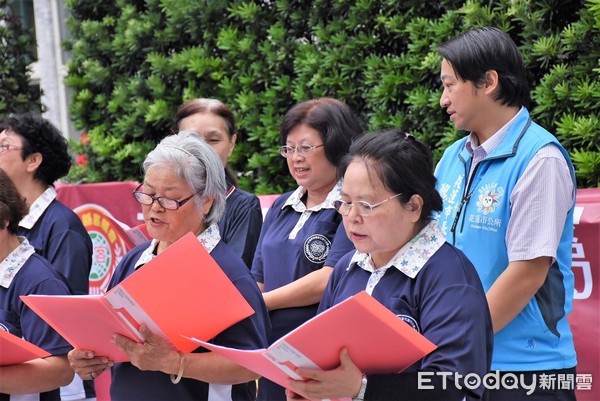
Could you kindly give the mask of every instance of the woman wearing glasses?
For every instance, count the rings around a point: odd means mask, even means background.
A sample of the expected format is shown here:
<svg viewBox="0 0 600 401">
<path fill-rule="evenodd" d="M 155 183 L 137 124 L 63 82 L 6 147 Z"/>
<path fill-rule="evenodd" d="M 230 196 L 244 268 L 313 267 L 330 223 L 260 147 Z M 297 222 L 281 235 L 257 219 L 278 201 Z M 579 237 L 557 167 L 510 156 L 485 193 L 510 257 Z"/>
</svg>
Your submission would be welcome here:
<svg viewBox="0 0 600 401">
<path fill-rule="evenodd" d="M 314 316 L 331 271 L 337 260 L 354 248 L 344 233 L 339 214 L 334 209 L 333 202 L 339 198 L 340 184 L 337 178 L 337 167 L 341 159 L 348 151 L 351 141 L 362 133 L 360 124 L 347 105 L 333 98 L 322 98 L 298 103 L 287 112 L 280 127 L 281 143 L 280 154 L 286 158 L 289 171 L 299 187 L 295 190 L 280 196 L 270 208 L 264 222 L 252 267 L 252 273 L 262 291 L 271 318 L 272 330 L 268 338 L 271 343 Z M 265 379 L 259 379 L 258 400 L 285 400 L 285 389 Z"/>
<path fill-rule="evenodd" d="M 66 277 L 74 293 L 78 295 L 89 294 L 89 278 L 92 262 L 92 243 L 89 235 L 78 216 L 71 210 L 56 199 L 57 193 L 54 187 L 54 183 L 69 172 L 71 165 L 71 157 L 68 151 L 68 143 L 59 130 L 47 120 L 37 116 L 24 115 L 9 117 L 4 123 L 4 129 L 0 134 L 0 165 L 11 178 L 28 204 L 29 212 L 19 223 L 18 234 L 26 237 L 31 245 L 58 270 Z"/>
<path fill-rule="evenodd" d="M 153 240 L 131 250 L 117 266 L 109 287 L 113 287 L 189 232 L 193 232 L 254 310 L 254 314 L 223 331 L 212 340 L 216 344 L 245 349 L 265 347 L 268 318 L 260 291 L 240 256 L 221 240 L 217 224 L 225 207 L 225 179 L 223 166 L 214 150 L 193 132 L 184 132 L 164 138 L 143 162 L 144 177 L 143 184 L 132 194 L 141 205 L 147 229 Z M 116 334 L 115 341 L 131 358 L 132 363 L 113 363 L 100 355 L 94 355 L 93 350 L 75 350 L 68 354 L 71 365 L 79 376 L 86 378 L 95 377 L 107 368 L 112 366 L 111 401 L 152 400 L 253 400 L 255 396 L 255 374 L 218 356 L 199 349 L 192 353 L 178 353 L 162 338 L 142 327 L 141 333 L 146 341 L 140 344 Z"/>
<path fill-rule="evenodd" d="M 0 166 L 14 182 L 19 192 L 26 200 L 29 211 L 18 224 L 18 235 L 25 237 L 36 252 L 50 262 L 54 268 L 64 275 L 74 295 L 84 295 L 89 293 L 89 277 L 92 265 L 93 245 L 90 237 L 81 220 L 73 211 L 58 200 L 54 184 L 68 173 L 71 166 L 71 157 L 68 151 L 68 142 L 58 129 L 49 121 L 39 116 L 28 115 L 10 116 L 4 123 L 4 129 L 0 134 Z M 82 381 L 77 377 L 60 391 L 72 400 L 95 400 L 94 382 Z"/>
<path fill-rule="evenodd" d="M 437 349 L 401 373 L 367 374 L 359 370 L 346 350 L 340 353 L 341 366 L 331 371 L 298 369 L 296 373 L 309 379 L 305 382 L 289 380 L 288 400 L 301 399 L 297 394 L 302 394 L 310 399 L 330 399 L 348 397 L 357 400 L 445 400 L 481 399 L 484 388 L 481 380 L 489 371 L 492 348 L 492 327 L 484 291 L 474 268 L 464 254 L 446 242 L 443 232 L 431 215 L 442 208 L 442 201 L 435 188 L 432 157 L 428 147 L 398 129 L 363 136 L 355 142 L 339 167 L 343 182 L 340 200 L 335 201 L 335 207 L 343 217 L 343 224 L 357 251 L 345 255 L 336 265 L 318 310 L 323 311 L 357 293 L 364 290 L 435 344 Z"/>
<path fill-rule="evenodd" d="M 199 98 L 190 100 L 179 107 L 175 116 L 175 123 L 179 131 L 194 131 L 208 143 L 217 153 L 225 169 L 227 187 L 225 212 L 218 224 L 222 239 L 237 253 L 241 256 L 247 266 L 251 266 L 262 224 L 263 216 L 259 200 L 255 195 L 237 188 L 237 181 L 234 174 L 227 164 L 235 146 L 237 138 L 235 119 L 230 109 L 222 102 L 215 99 Z"/>
</svg>

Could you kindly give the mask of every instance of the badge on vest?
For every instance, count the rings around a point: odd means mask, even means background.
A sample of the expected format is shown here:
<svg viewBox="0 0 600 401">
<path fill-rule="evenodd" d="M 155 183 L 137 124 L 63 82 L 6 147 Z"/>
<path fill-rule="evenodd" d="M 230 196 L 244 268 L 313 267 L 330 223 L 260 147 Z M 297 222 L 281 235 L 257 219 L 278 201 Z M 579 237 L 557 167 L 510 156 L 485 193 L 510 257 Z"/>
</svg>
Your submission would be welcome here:
<svg viewBox="0 0 600 401">
<path fill-rule="evenodd" d="M 484 216 L 488 214 L 494 213 L 496 208 L 499 204 L 499 199 L 504 195 L 504 189 L 495 183 L 491 183 L 485 185 L 479 189 L 479 197 L 477 203 L 478 212 L 482 212 Z"/>
<path fill-rule="evenodd" d="M 328 238 L 321 234 L 314 234 L 307 238 L 304 244 L 304 253 L 307 259 L 313 263 L 323 263 L 326 259 L 328 255 L 331 248 L 331 242 Z"/>
<path fill-rule="evenodd" d="M 416 320 L 412 316 L 399 314 L 399 315 L 396 316 L 398 317 L 410 326 L 416 331 L 420 333 L 421 332 L 418 324 Z"/>
</svg>

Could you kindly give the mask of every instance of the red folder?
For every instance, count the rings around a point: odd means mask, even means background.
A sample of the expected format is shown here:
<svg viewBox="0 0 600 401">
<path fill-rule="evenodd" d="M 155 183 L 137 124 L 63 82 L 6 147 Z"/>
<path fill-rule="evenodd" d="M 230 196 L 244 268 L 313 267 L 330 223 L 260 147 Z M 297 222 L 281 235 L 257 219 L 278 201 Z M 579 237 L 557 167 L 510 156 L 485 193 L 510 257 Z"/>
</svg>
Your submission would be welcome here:
<svg viewBox="0 0 600 401">
<path fill-rule="evenodd" d="M 330 370 L 339 366 L 339 355 L 342 348 L 347 348 L 351 358 L 362 371 L 369 373 L 385 373 L 400 372 L 434 350 L 437 347 L 364 291 L 362 291 L 316 316 L 278 340 L 267 349 L 249 350 L 241 350 L 219 346 L 195 339 L 198 344 L 235 362 L 285 387 L 288 378 L 301 379 L 295 372 L 296 367 Z"/>
<path fill-rule="evenodd" d="M 104 295 L 61 296 L 43 295 L 20 296 L 22 300 L 35 312 L 76 348 L 94 351 L 97 356 L 105 356 L 115 362 L 129 361 L 127 355 L 111 342 L 114 333 L 122 334 L 140 343 L 144 341 L 138 331 L 140 325 L 145 324 L 154 332 L 169 339 L 178 350 L 188 352 L 198 347 L 197 343 L 184 336 L 208 340 L 235 323 L 251 315 L 254 311 L 237 289 L 193 234 L 189 233 L 168 248 Z"/>
<path fill-rule="evenodd" d="M 0 329 L 0 366 L 4 366 L 17 364 L 38 358 L 42 358 L 50 356 L 50 354 L 42 349 L 31 343 L 4 330 Z"/>
</svg>

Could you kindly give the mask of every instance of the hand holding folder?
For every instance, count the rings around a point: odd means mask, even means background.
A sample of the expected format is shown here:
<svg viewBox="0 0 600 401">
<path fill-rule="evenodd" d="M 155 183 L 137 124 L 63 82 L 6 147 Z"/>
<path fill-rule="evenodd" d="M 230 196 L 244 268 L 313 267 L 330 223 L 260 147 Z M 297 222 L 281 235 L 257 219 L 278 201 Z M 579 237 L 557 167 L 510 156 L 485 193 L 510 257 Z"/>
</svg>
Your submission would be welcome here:
<svg viewBox="0 0 600 401">
<path fill-rule="evenodd" d="M 144 342 L 138 328 L 145 323 L 153 332 L 169 339 L 176 348 L 184 352 L 190 352 L 199 345 L 184 336 L 193 337 L 209 340 L 225 329 L 254 313 L 253 309 L 193 234 L 189 233 L 103 295 L 69 296 L 33 295 L 20 297 L 26 304 L 77 349 L 90 350 L 97 356 L 105 356 L 114 362 L 128 361 L 127 355 L 111 342 L 114 333 L 118 333 L 138 342 Z"/>
<path fill-rule="evenodd" d="M 353 361 L 361 371 L 369 373 L 385 373 L 400 372 L 434 350 L 437 347 L 364 291 L 362 291 L 316 316 L 278 340 L 267 349 L 241 350 L 214 345 L 198 339 L 194 339 L 198 344 L 239 364 L 286 388 L 288 378 L 303 380 L 294 370 L 298 367 L 326 370 L 334 369 L 340 364 L 339 356 L 342 349 L 347 348 Z"/>
</svg>

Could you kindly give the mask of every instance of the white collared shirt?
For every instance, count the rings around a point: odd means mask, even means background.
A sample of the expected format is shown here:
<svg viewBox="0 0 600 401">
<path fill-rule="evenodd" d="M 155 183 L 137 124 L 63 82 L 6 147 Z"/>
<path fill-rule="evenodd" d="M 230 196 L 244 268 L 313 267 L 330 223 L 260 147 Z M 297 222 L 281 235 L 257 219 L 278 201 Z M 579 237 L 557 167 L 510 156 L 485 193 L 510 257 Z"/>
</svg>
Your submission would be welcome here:
<svg viewBox="0 0 600 401">
<path fill-rule="evenodd" d="M 542 256 L 550 256 L 554 262 L 566 215 L 573 205 L 575 200 L 575 189 L 569 167 L 560 150 L 552 144 L 548 144 L 540 149 L 533 157 L 517 182 L 510 196 L 511 208 L 512 213 L 507 230 L 506 239 L 509 261 L 529 260 Z M 483 144 L 479 146 L 476 135 L 471 132 L 465 146 L 466 150 L 473 156 L 466 189 L 477 164 L 496 149 L 505 138 L 510 128 L 519 115 L 527 111 L 522 106 L 518 113 Z M 541 198 L 540 194 L 547 194 Z M 538 227 L 545 227 L 541 231 Z"/>
<path fill-rule="evenodd" d="M 219 229 L 217 224 L 213 223 L 197 236 L 197 238 L 207 251 L 209 254 L 214 249 L 221 239 Z M 155 250 L 159 243 L 160 242 L 154 238 L 149 246 L 140 256 L 134 267 L 136 269 L 152 260 L 155 256 Z"/>
<path fill-rule="evenodd" d="M 300 213 L 300 218 L 291 232 L 288 237 L 290 239 L 295 239 L 297 235 L 313 212 L 319 211 L 323 209 L 334 209 L 334 202 L 341 198 L 341 188 L 342 184 L 340 179 L 335 185 L 326 197 L 326 199 L 320 204 L 307 209 L 306 205 L 302 201 L 302 197 L 306 194 L 307 190 L 301 186 L 296 189 L 288 198 L 282 206 L 282 209 L 288 206 L 292 207 L 296 212 Z"/>
<path fill-rule="evenodd" d="M 50 186 L 30 205 L 29 209 L 29 213 L 20 221 L 19 226 L 29 230 L 31 230 L 52 202 L 56 199 L 57 195 L 55 188 Z"/>
<path fill-rule="evenodd" d="M 8 289 L 16 275 L 27 261 L 31 255 L 35 253 L 35 249 L 29 243 L 25 237 L 19 237 L 20 245 L 7 256 L 4 260 L 0 261 L 0 286 Z"/>
</svg>

